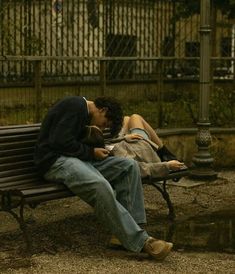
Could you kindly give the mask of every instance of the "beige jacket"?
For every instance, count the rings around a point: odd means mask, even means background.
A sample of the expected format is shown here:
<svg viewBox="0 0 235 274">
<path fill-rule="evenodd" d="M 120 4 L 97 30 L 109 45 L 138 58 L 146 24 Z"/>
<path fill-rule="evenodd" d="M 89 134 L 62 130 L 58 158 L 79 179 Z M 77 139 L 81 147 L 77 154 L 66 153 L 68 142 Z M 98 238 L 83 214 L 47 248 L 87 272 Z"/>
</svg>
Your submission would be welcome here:
<svg viewBox="0 0 235 274">
<path fill-rule="evenodd" d="M 145 139 L 139 140 L 132 140 L 127 141 L 124 139 L 119 142 L 114 144 L 114 147 L 112 151 L 114 156 L 118 156 L 135 159 L 139 164 L 142 178 L 146 177 L 150 177 L 154 178 L 169 175 L 169 170 L 166 162 L 162 162 L 156 153 L 157 145 L 150 141 Z"/>
</svg>

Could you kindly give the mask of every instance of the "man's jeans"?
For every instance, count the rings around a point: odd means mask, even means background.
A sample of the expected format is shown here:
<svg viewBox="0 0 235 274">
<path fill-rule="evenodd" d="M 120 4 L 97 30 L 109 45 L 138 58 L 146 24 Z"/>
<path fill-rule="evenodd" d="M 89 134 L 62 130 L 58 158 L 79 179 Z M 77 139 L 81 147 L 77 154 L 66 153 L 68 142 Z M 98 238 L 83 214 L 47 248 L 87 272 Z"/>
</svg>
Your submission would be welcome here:
<svg viewBox="0 0 235 274">
<path fill-rule="evenodd" d="M 52 166 L 49 171 L 45 174 L 45 179 L 49 181 L 55 181 L 63 183 L 74 193 L 94 208 L 96 216 L 101 223 L 106 225 L 116 237 L 120 240 L 124 247 L 131 251 L 140 252 L 148 235 L 146 231 L 140 228 L 138 224 L 146 223 L 146 218 L 143 197 L 143 191 L 138 163 L 133 160 L 119 157 L 109 157 L 104 160 L 100 161 L 85 162 L 76 158 L 60 156 Z"/>
</svg>

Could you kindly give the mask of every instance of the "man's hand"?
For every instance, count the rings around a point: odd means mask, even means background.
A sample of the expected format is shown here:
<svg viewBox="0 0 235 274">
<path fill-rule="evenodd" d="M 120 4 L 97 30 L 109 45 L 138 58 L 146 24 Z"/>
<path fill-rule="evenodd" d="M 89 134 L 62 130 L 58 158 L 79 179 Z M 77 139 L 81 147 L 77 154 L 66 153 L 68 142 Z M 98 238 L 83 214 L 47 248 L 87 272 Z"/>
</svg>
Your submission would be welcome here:
<svg viewBox="0 0 235 274">
<path fill-rule="evenodd" d="M 107 149 L 103 148 L 94 148 L 94 158 L 97 160 L 101 160 L 107 158 L 109 155 L 109 151 Z"/>
</svg>

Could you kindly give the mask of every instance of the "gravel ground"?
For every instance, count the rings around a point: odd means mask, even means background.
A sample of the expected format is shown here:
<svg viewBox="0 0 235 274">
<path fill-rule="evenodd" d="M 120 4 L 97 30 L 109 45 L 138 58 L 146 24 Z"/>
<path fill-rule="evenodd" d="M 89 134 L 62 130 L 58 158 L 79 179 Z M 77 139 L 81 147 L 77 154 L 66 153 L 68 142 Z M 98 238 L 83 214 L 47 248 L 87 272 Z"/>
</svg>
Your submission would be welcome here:
<svg viewBox="0 0 235 274">
<path fill-rule="evenodd" d="M 96 219 L 91 208 L 76 197 L 39 205 L 36 210 L 26 210 L 26 217 L 33 239 L 33 256 L 26 256 L 25 247 L 21 232 L 11 217 L 4 213 L 0 214 L 0 273 L 5 274 L 15 273 L 28 274 L 38 273 L 42 274 L 59 273 L 181 273 L 235 273 L 235 255 L 232 251 L 221 253 L 196 250 L 192 251 L 175 248 L 165 261 L 160 263 L 148 258 L 145 253 L 137 254 L 122 250 L 117 250 L 107 247 L 110 235 Z M 177 222 L 195 216 L 199 216 L 223 210 L 235 212 L 235 171 L 224 171 L 219 173 L 218 180 L 193 187 L 184 187 L 169 185 L 169 192 L 175 207 Z M 146 210 L 150 225 L 145 226 L 148 231 L 152 231 L 154 222 L 166 217 L 167 211 L 165 203 L 158 191 L 150 186 L 144 186 Z M 189 183 L 189 179 L 182 179 L 180 183 Z"/>
</svg>

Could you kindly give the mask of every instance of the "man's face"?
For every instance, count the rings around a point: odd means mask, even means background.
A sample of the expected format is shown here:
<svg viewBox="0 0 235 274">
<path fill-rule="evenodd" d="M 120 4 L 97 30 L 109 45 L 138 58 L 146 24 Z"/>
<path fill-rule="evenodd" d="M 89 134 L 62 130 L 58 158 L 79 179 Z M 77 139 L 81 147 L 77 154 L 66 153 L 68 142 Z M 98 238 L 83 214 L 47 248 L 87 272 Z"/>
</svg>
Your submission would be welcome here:
<svg viewBox="0 0 235 274">
<path fill-rule="evenodd" d="M 112 123 L 107 119 L 106 115 L 107 109 L 105 108 L 101 108 L 103 109 L 97 109 L 93 114 L 93 116 L 92 116 L 90 125 L 93 125 L 98 127 L 102 130 L 104 130 L 106 128 L 110 127 Z"/>
</svg>

